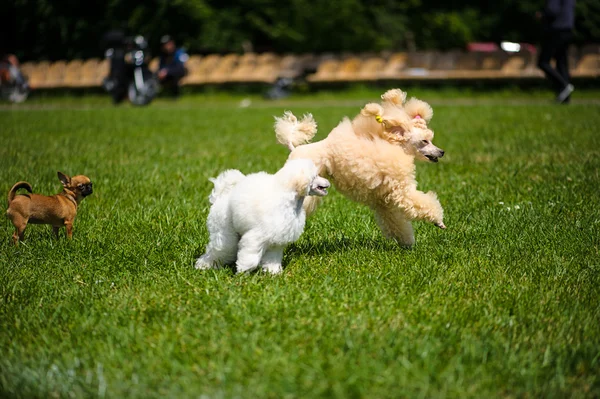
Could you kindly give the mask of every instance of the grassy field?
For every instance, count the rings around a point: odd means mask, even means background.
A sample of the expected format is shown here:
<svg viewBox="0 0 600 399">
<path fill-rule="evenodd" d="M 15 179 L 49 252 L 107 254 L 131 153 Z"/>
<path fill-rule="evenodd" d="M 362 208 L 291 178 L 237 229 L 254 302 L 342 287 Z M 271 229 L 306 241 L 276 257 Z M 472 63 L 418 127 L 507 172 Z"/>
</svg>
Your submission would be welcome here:
<svg viewBox="0 0 600 399">
<path fill-rule="evenodd" d="M 416 223 L 416 247 L 405 250 L 382 238 L 369 211 L 332 190 L 321 208 L 308 222 L 304 235 L 285 251 L 283 275 L 274 277 L 263 274 L 235 275 L 229 270 L 197 272 L 192 265 L 207 244 L 208 178 L 227 168 L 274 172 L 283 164 L 288 150 L 275 143 L 272 116 L 291 108 L 296 114 L 311 111 L 320 125 L 319 140 L 346 115 L 353 116 L 366 101 L 378 100 L 378 91 L 318 96 L 267 103 L 256 99 L 246 108 L 237 107 L 240 97 L 187 97 L 176 103 L 161 99 L 146 108 L 112 107 L 107 98 L 39 100 L 0 110 L 0 192 L 4 197 L 14 182 L 27 179 L 38 193 L 51 194 L 60 190 L 56 171 L 90 176 L 95 192 L 80 205 L 72 242 L 53 239 L 50 226 L 28 226 L 25 240 L 17 249 L 9 244 L 13 226 L 3 217 L 0 226 L 0 397 L 163 397 L 240 398 L 285 397 L 393 398 L 400 397 L 599 397 L 600 389 L 600 92 L 567 107 L 552 106 L 543 96 L 478 95 L 463 97 L 454 92 L 433 100 L 435 143 L 447 151 L 440 163 L 418 165 L 419 188 L 436 191 L 445 210 L 445 232 L 425 223 Z"/>
</svg>

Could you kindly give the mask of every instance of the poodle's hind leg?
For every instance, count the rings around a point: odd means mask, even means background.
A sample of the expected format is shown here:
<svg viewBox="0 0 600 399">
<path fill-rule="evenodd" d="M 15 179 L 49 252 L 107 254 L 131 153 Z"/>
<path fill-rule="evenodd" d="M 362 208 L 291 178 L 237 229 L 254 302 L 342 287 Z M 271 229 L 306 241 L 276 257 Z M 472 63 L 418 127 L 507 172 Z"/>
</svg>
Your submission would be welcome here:
<svg viewBox="0 0 600 399">
<path fill-rule="evenodd" d="M 231 264 L 235 262 L 238 249 L 239 236 L 234 232 L 220 232 L 211 235 L 209 243 L 206 248 L 206 253 L 196 260 L 195 268 L 203 270 L 214 268 L 219 268 L 224 265 Z"/>
<path fill-rule="evenodd" d="M 262 234 L 257 231 L 249 231 L 242 236 L 239 242 L 239 247 L 237 255 L 237 260 L 236 264 L 238 273 L 248 272 L 257 268 L 262 258 L 266 248 L 262 238 Z"/>
<path fill-rule="evenodd" d="M 278 274 L 282 272 L 282 262 L 284 247 L 282 246 L 277 246 L 275 247 L 271 247 L 265 251 L 260 263 L 263 271 L 268 272 L 272 274 Z"/>
<path fill-rule="evenodd" d="M 392 239 L 396 240 L 400 245 L 409 247 L 415 244 L 415 240 L 413 228 L 411 222 L 399 208 L 380 207 L 375 209 L 375 218 L 378 225 L 385 236 Z"/>
</svg>

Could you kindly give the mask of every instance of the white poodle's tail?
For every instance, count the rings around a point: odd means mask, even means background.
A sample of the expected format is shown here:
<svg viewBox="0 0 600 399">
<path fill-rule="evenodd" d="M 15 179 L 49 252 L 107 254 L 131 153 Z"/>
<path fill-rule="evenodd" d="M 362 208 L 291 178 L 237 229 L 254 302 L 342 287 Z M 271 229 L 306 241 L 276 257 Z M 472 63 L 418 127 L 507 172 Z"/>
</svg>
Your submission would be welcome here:
<svg viewBox="0 0 600 399">
<path fill-rule="evenodd" d="M 212 178 L 208 179 L 215 185 L 209 197 L 210 204 L 214 204 L 217 200 L 217 199 L 226 195 L 242 180 L 246 177 L 238 170 L 229 169 L 219 174 L 216 178 Z"/>
<path fill-rule="evenodd" d="M 288 147 L 292 151 L 296 146 L 307 143 L 313 138 L 317 131 L 317 123 L 313 118 L 312 114 L 305 114 L 301 120 L 299 121 L 291 111 L 286 111 L 283 116 L 279 118 L 275 117 L 275 124 L 274 126 L 277 139 L 279 143 Z"/>
</svg>

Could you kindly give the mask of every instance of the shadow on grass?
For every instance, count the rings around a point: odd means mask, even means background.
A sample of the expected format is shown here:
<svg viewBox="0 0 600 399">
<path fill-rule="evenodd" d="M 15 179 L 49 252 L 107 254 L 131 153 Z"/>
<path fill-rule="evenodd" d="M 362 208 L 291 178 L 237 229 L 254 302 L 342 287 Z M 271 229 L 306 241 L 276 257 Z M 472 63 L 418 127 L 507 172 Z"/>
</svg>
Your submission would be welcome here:
<svg viewBox="0 0 600 399">
<path fill-rule="evenodd" d="M 360 250 L 384 252 L 395 252 L 399 250 L 404 250 L 409 251 L 412 247 L 401 246 L 394 241 L 385 239 L 381 237 L 375 239 L 369 236 L 359 235 L 360 236 L 350 237 L 344 236 L 328 238 L 309 239 L 294 243 L 288 246 L 286 250 L 286 256 L 310 255 L 311 254 L 322 255 L 334 253 Z"/>
<path fill-rule="evenodd" d="M 362 236 L 350 237 L 344 236 L 329 238 L 308 239 L 288 245 L 285 250 L 283 261 L 283 265 L 284 271 L 292 258 L 304 255 L 328 255 L 326 254 L 360 251 L 395 252 L 399 251 L 411 251 L 411 247 L 401 246 L 392 240 L 388 240 L 382 237 L 376 238 L 360 235 Z M 236 264 L 222 265 L 220 269 L 227 270 L 236 275 Z M 194 253 L 194 260 L 198 259 L 204 252 L 204 246 L 199 246 Z M 255 270 L 259 271 L 260 267 Z"/>
</svg>

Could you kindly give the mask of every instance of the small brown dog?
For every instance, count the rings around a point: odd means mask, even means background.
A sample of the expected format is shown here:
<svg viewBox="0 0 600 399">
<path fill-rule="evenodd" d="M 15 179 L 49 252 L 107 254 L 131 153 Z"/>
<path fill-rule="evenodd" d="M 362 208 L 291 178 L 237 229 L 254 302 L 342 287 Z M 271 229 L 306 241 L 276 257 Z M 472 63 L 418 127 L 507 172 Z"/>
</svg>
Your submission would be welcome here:
<svg viewBox="0 0 600 399">
<path fill-rule="evenodd" d="M 55 235 L 58 239 L 59 228 L 64 225 L 66 229 L 66 234 L 69 240 L 72 236 L 72 225 L 76 215 L 78 206 L 81 200 L 92 193 L 92 183 L 89 178 L 83 175 L 77 175 L 72 178 L 58 171 L 58 177 L 64 187 L 62 192 L 56 195 L 48 196 L 33 194 L 15 195 L 18 189 L 23 188 L 32 193 L 32 188 L 29 183 L 22 181 L 15 184 L 9 192 L 7 215 L 15 227 L 16 231 L 13 235 L 13 241 L 16 246 L 19 240 L 23 239 L 25 229 L 28 223 L 39 224 L 51 224 Z"/>
</svg>

